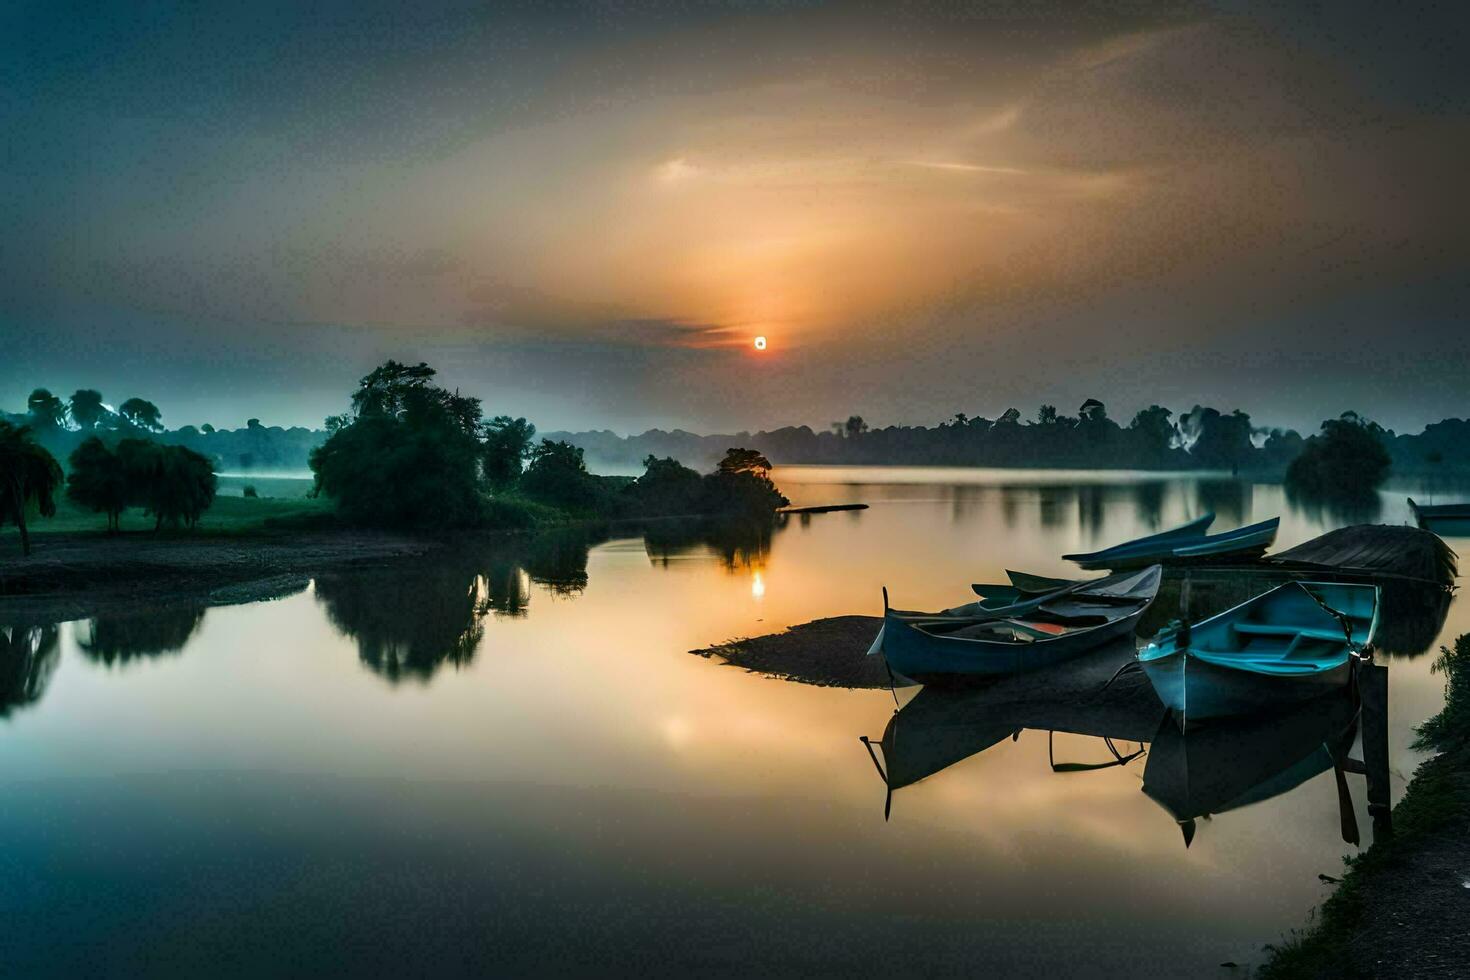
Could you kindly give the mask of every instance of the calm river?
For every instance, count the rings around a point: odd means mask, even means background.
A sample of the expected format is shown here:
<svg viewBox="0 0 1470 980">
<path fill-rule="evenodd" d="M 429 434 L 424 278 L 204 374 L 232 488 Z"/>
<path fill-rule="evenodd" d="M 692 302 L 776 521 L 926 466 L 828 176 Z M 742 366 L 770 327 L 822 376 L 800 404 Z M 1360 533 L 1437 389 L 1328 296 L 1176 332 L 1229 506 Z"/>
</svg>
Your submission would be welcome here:
<svg viewBox="0 0 1470 980">
<path fill-rule="evenodd" d="M 1353 848 L 1342 841 L 1337 785 L 1329 769 L 1286 793 L 1203 820 L 1188 849 L 1173 817 L 1140 790 L 1145 759 L 1098 771 L 1053 773 L 1045 732 L 1025 731 L 897 793 L 885 823 L 883 785 L 858 736 L 880 736 L 895 707 L 888 691 L 819 688 L 755 676 L 686 651 L 830 615 L 881 612 L 880 585 L 902 606 L 922 609 L 965 601 L 970 581 L 1003 581 L 1004 568 L 1068 575 L 1060 553 L 1093 549 L 1215 510 L 1217 530 L 1281 514 L 1279 548 L 1305 541 L 1346 518 L 1290 505 L 1279 486 L 1220 479 L 1050 472 L 796 467 L 774 473 L 794 503 L 870 502 L 870 510 L 790 520 L 767 540 L 727 542 L 635 537 L 588 543 L 574 533 L 504 554 L 328 578 L 278 600 L 215 608 L 168 608 L 29 631 L 39 668 L 0 708 L 0 957 L 11 976 L 713 972 L 731 975 L 1001 973 L 1058 976 L 1230 975 L 1220 963 L 1260 963 L 1261 946 L 1304 922 Z M 1414 724 L 1439 709 L 1443 688 L 1429 655 L 1390 658 L 1389 740 L 1394 800 L 1421 757 L 1408 748 Z M 1109 758 L 1100 739 L 1058 735 L 1054 751 L 1082 762 Z M 1401 524 L 1408 514 L 1398 490 L 1383 493 L 1380 513 L 1347 516 Z M 1347 775 L 1365 845 L 1371 838 L 1362 775 Z M 1439 642 L 1470 629 L 1470 606 L 1453 604 Z"/>
</svg>

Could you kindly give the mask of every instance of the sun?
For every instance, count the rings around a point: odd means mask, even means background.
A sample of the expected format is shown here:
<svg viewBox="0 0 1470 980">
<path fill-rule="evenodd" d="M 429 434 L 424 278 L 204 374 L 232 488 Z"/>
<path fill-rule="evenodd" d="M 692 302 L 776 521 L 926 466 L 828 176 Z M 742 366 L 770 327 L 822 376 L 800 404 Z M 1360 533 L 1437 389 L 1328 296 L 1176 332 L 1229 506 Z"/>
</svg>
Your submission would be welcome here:
<svg viewBox="0 0 1470 980">
<path fill-rule="evenodd" d="M 754 348 L 758 351 L 765 351 L 767 348 L 767 338 L 762 335 L 754 338 Z"/>
</svg>

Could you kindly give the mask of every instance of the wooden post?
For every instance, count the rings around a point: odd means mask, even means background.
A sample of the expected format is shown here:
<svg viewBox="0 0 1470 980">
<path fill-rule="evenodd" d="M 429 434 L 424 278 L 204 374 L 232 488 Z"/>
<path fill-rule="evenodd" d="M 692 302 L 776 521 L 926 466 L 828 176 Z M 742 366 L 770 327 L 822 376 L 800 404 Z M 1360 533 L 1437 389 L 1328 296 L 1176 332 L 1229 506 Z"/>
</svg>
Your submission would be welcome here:
<svg viewBox="0 0 1470 980">
<path fill-rule="evenodd" d="M 1388 666 L 1372 663 L 1360 663 L 1358 677 L 1361 700 L 1361 726 L 1364 762 L 1367 785 L 1368 812 L 1373 819 L 1374 841 L 1392 837 L 1392 803 L 1389 779 L 1388 717 Z"/>
</svg>

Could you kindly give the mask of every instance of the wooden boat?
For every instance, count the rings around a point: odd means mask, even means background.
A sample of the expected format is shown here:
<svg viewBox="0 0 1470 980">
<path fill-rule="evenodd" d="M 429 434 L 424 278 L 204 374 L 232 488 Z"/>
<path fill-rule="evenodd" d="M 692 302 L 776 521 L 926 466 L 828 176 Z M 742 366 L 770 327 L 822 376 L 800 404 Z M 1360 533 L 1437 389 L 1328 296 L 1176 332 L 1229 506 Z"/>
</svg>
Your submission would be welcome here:
<svg viewBox="0 0 1470 980">
<path fill-rule="evenodd" d="M 1157 693 L 1181 727 L 1208 719 L 1256 714 L 1308 700 L 1348 685 L 1354 659 L 1366 652 L 1377 627 L 1378 588 L 1370 585 L 1289 582 L 1185 629 L 1171 627 L 1138 653 L 1138 660 Z"/>
<path fill-rule="evenodd" d="M 1341 769 L 1357 732 L 1358 703 L 1349 690 L 1339 690 L 1272 715 L 1223 720 L 1218 724 L 1183 732 L 1170 718 L 1163 719 L 1151 743 L 1144 771 L 1143 792 L 1167 811 L 1182 828 L 1187 846 L 1195 834 L 1195 819 L 1225 812 L 1282 795 L 1328 769 L 1338 769 L 1340 800 L 1347 792 Z M 1345 828 L 1353 826 L 1353 843 L 1357 839 L 1350 800 L 1342 820 Z"/>
<path fill-rule="evenodd" d="M 1043 576 L 1006 569 L 1006 573 L 1010 581 L 1008 585 L 986 584 L 972 584 L 972 589 L 976 594 L 987 598 L 1004 594 L 1014 595 L 1018 598 L 1028 595 L 1039 595 L 1071 587 L 1080 584 L 1080 580 Z"/>
<path fill-rule="evenodd" d="M 1279 517 L 1218 534 L 1165 538 L 1154 536 L 1139 539 L 1096 552 L 1062 556 L 1087 569 L 1128 569 L 1156 563 L 1183 563 L 1224 558 L 1241 558 L 1263 554 L 1276 537 L 1280 521 Z"/>
<path fill-rule="evenodd" d="M 932 621 L 943 622 L 959 618 L 971 621 L 1006 618 L 1028 613 L 1042 603 L 1087 584 L 1085 581 L 1048 578 L 1007 571 L 1014 581 L 1019 576 L 1029 588 L 1020 588 L 1013 584 L 976 584 L 971 587 L 981 598 L 977 601 L 935 612 L 925 612 L 902 610 L 887 610 L 893 616 L 915 622 Z M 882 626 L 867 652 L 870 656 L 883 650 L 884 628 Z"/>
<path fill-rule="evenodd" d="M 1408 505 L 1417 527 L 1440 535 L 1453 537 L 1470 536 L 1470 502 L 1439 505 L 1419 505 L 1411 498 L 1407 498 Z"/>
<path fill-rule="evenodd" d="M 1071 659 L 1113 638 L 1130 634 L 1158 591 L 1163 569 L 1154 565 L 1148 569 L 1109 576 L 1046 597 L 1021 613 L 1002 617 L 928 616 L 891 610 L 885 588 L 885 622 L 875 649 L 881 649 L 894 673 L 921 682 L 969 677 L 993 677 L 1030 671 Z"/>
</svg>

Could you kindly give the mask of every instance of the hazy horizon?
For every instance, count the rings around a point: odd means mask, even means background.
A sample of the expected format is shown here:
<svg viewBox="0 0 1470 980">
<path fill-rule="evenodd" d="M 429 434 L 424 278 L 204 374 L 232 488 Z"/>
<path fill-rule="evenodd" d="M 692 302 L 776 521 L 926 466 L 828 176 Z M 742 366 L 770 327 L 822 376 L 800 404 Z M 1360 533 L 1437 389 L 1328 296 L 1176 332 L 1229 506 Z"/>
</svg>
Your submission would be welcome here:
<svg viewBox="0 0 1470 980">
<path fill-rule="evenodd" d="M 355 380 L 387 357 L 435 364 L 445 384 L 483 397 L 487 413 L 525 415 L 542 429 L 725 432 L 828 423 L 857 413 L 877 427 L 1056 404 L 1064 413 L 1097 396 L 1121 422 L 1149 403 L 1247 410 L 1257 424 L 1307 430 L 1351 407 L 1401 432 L 1469 412 L 1463 386 L 1470 359 L 1470 221 L 1463 175 L 1470 158 L 1464 16 L 1452 9 L 1339 5 L 1314 13 L 1262 4 L 1184 3 L 1133 9 L 1070 3 L 976 9 L 919 4 L 896 11 L 815 4 L 574 6 L 552 13 L 369 3 L 206 10 L 182 4 L 96 10 L 23 3 L 0 13 L 0 121 L 16 138 L 1 158 L 0 407 L 16 411 L 34 386 L 155 400 L 169 425 L 309 425 L 343 409 Z"/>
</svg>

